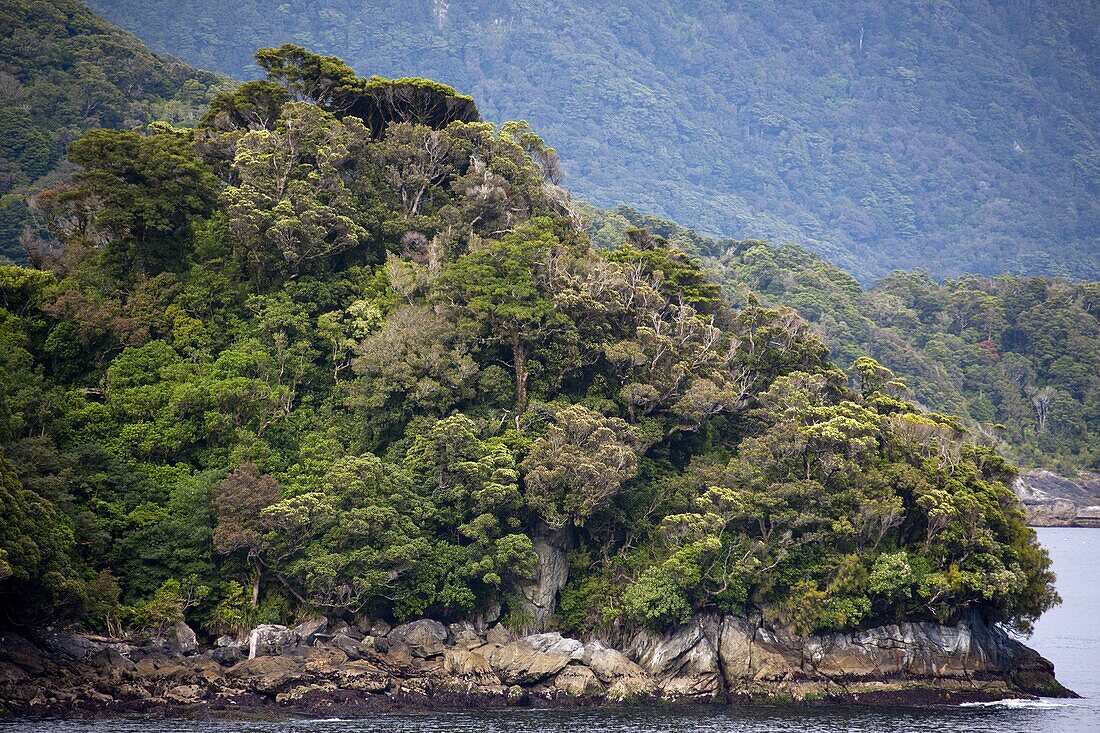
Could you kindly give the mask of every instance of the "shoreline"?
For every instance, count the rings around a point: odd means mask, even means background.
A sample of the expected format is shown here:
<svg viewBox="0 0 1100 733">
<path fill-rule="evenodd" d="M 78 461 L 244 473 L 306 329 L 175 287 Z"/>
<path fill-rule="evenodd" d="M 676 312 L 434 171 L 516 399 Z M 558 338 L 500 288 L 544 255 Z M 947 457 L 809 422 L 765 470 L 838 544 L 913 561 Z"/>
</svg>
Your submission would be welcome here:
<svg viewBox="0 0 1100 733">
<path fill-rule="evenodd" d="M 295 627 L 261 626 L 252 631 L 246 646 L 224 636 L 211 648 L 200 648 L 192 631 L 180 622 L 171 637 L 142 646 L 44 629 L 33 641 L 16 633 L 0 633 L 0 718 L 98 718 L 154 715 L 177 718 L 290 717 L 351 717 L 381 713 L 532 708 L 561 709 L 656 705 L 823 706 L 842 705 L 906 707 L 1049 697 L 1077 697 L 1055 679 L 1053 665 L 1033 650 L 975 616 L 951 626 L 905 622 L 858 632 L 797 636 L 764 626 L 759 617 L 700 615 L 663 633 L 642 629 L 620 651 L 597 640 L 584 642 L 552 632 L 519 636 L 497 624 L 485 629 L 463 622 L 447 626 L 427 618 L 391 628 L 382 621 L 363 631 L 319 617 Z"/>
</svg>

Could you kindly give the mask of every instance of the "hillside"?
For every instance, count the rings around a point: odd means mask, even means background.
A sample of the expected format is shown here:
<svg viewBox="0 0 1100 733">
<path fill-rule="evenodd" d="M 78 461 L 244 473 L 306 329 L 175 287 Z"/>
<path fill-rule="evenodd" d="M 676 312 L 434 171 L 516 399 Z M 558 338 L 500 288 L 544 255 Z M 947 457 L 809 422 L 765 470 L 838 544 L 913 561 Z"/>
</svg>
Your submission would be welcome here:
<svg viewBox="0 0 1100 733">
<path fill-rule="evenodd" d="M 27 206 L 27 196 L 62 180 L 69 170 L 64 161 L 67 146 L 84 131 L 95 128 L 140 129 L 156 119 L 182 125 L 193 124 L 214 93 L 228 82 L 214 74 L 196 70 L 177 60 L 156 56 L 132 35 L 100 19 L 76 0 L 0 0 L 0 26 L 6 29 L 0 41 L 0 260 L 25 260 L 24 231 L 29 226 L 33 236 L 35 225 Z"/>
<path fill-rule="evenodd" d="M 0 612 L 15 624 L 52 623 L 156 635 L 185 618 L 211 637 L 321 613 L 335 619 L 469 619 L 496 607 L 508 629 L 560 629 L 610 639 L 675 626 L 698 613 L 757 614 L 764 624 L 797 635 L 920 620 L 999 623 L 1024 629 L 1057 600 L 1048 559 L 1005 485 L 1013 470 L 994 450 L 967 441 L 959 419 L 918 409 L 894 374 L 872 360 L 858 361 L 848 376 L 829 361 L 826 347 L 792 310 L 728 302 L 694 257 L 639 229 L 614 249 L 593 248 L 566 193 L 554 185 L 556 156 L 526 124 L 484 124 L 474 100 L 442 84 L 416 78 L 360 79 L 344 63 L 289 46 L 256 54 L 268 78 L 219 95 L 193 130 L 157 123 L 144 132 L 91 130 L 68 147 L 73 176 L 35 199 L 46 226 L 65 249 L 36 268 L 0 266 L 0 511 Z"/>
<path fill-rule="evenodd" d="M 91 6 L 153 45 L 199 66 L 246 79 L 259 74 L 248 49 L 291 42 L 341 56 L 362 74 L 431 76 L 476 96 L 487 120 L 525 119 L 564 155 L 569 187 L 582 198 L 605 208 L 624 203 L 716 235 L 800 243 L 868 283 L 894 269 L 928 268 L 936 278 L 1009 272 L 1100 279 L 1100 117 L 1098 75 L 1100 8 L 1082 0 L 1039 0 L 1028 3 L 858 2 L 676 3 L 635 0 L 602 7 L 576 2 L 351 2 L 347 0 L 272 5 L 256 0 L 91 0 Z"/>
<path fill-rule="evenodd" d="M 895 272 L 865 290 L 848 274 L 796 246 L 774 247 L 758 240 L 713 240 L 686 228 L 627 209 L 607 212 L 586 208 L 587 229 L 601 247 L 621 246 L 632 227 L 643 227 L 667 239 L 673 245 L 702 257 L 732 303 L 743 306 L 753 301 L 794 308 L 829 346 L 831 357 L 848 369 L 862 356 L 871 356 L 905 378 L 916 401 L 935 410 L 968 418 L 976 439 L 996 446 L 1024 468 L 1048 468 L 1067 475 L 1100 469 L 1100 376 L 1092 366 L 1100 362 L 1100 283 L 1041 277 L 966 277 L 937 283 L 922 272 Z"/>
</svg>

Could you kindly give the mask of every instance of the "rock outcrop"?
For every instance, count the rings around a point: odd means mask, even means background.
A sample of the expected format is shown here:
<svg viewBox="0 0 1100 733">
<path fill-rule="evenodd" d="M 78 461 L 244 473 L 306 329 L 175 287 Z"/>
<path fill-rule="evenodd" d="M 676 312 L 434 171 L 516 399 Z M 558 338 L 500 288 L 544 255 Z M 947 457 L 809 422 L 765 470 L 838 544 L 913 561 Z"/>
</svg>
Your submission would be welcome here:
<svg viewBox="0 0 1100 733">
<path fill-rule="evenodd" d="M 1035 526 L 1100 527 L 1100 474 L 1083 472 L 1072 480 L 1045 470 L 1033 470 L 1020 475 L 1015 482 L 1013 488 L 1024 510 L 1028 525 Z"/>
<path fill-rule="evenodd" d="M 498 625 L 482 633 L 473 622 L 445 626 L 428 618 L 396 626 L 374 625 L 358 629 L 317 619 L 297 627 L 265 625 L 252 630 L 246 647 L 232 637 L 220 637 L 212 648 L 183 651 L 187 644 L 161 640 L 143 645 L 42 630 L 34 640 L 12 633 L 0 634 L 0 713 L 55 715 L 79 711 L 136 712 L 200 707 L 209 712 L 249 709 L 330 714 L 351 714 L 408 707 L 496 706 L 655 699 L 718 702 L 748 699 L 829 700 L 893 703 L 995 699 L 1033 694 L 1072 695 L 1056 682 L 1050 662 L 974 615 L 953 626 L 905 622 L 857 632 L 799 636 L 768 628 L 758 617 L 703 614 L 663 633 L 640 631 L 622 651 L 597 640 L 583 641 L 548 632 L 517 638 Z"/>
</svg>

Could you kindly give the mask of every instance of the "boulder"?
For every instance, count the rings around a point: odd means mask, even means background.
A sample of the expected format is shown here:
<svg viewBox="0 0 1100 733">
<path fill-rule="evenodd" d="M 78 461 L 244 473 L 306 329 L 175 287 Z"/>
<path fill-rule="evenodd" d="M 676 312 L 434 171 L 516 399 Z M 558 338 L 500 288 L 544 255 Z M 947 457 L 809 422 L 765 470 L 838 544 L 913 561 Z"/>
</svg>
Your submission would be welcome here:
<svg viewBox="0 0 1100 733">
<path fill-rule="evenodd" d="M 528 685 L 537 683 L 557 673 L 570 662 L 569 655 L 540 652 L 524 641 L 517 641 L 501 646 L 492 652 L 489 660 L 493 669 L 506 685 Z"/>
<path fill-rule="evenodd" d="M 383 692 L 394 682 L 390 676 L 375 666 L 363 661 L 354 661 L 345 665 L 335 673 L 335 678 L 340 688 L 365 692 Z"/>
<path fill-rule="evenodd" d="M 251 690 L 261 694 L 273 694 L 292 683 L 303 679 L 307 675 L 299 660 L 281 656 L 265 656 L 245 660 L 230 669 L 227 674 L 230 679 L 239 680 Z"/>
<path fill-rule="evenodd" d="M 390 631 L 386 638 L 391 648 L 395 644 L 403 644 L 407 649 L 410 655 L 417 658 L 428 658 L 442 653 L 448 637 L 447 628 L 437 621 L 425 619 L 398 625 Z"/>
<path fill-rule="evenodd" d="M 487 642 L 502 645 L 510 643 L 514 640 L 514 634 L 501 624 L 497 624 L 489 629 L 486 636 Z"/>
<path fill-rule="evenodd" d="M 383 619 L 379 619 L 372 622 L 368 630 L 370 636 L 377 638 L 386 637 L 392 629 L 391 625 Z"/>
<path fill-rule="evenodd" d="M 191 684 L 187 685 L 181 685 L 173 687 L 166 691 L 164 695 L 167 700 L 182 704 L 190 704 L 198 702 L 204 697 L 205 691 L 198 685 Z"/>
<path fill-rule="evenodd" d="M 582 665 L 568 665 L 555 676 L 552 684 L 555 689 L 567 695 L 575 697 L 586 697 L 603 695 L 605 691 L 603 685 L 592 670 Z"/>
<path fill-rule="evenodd" d="M 576 639 L 564 637 L 559 633 L 555 632 L 528 635 L 522 640 L 538 651 L 546 653 L 565 655 L 574 660 L 581 660 L 584 644 Z"/>
<path fill-rule="evenodd" d="M 44 659 L 41 649 L 30 641 L 18 634 L 11 632 L 2 632 L 0 636 L 0 661 L 10 662 L 29 674 L 36 675 L 42 674 L 45 670 Z"/>
<path fill-rule="evenodd" d="M 210 655 L 213 660 L 223 665 L 229 666 L 235 664 L 241 660 L 243 656 L 241 648 L 235 645 L 231 646 L 225 646 L 217 647 L 210 652 Z"/>
<path fill-rule="evenodd" d="M 719 663 L 718 651 L 720 622 L 719 617 L 707 614 L 694 617 L 686 624 L 670 629 L 663 634 L 647 630 L 640 631 L 630 643 L 626 653 L 654 679 L 663 696 L 671 699 L 686 698 L 709 700 L 719 698 L 726 691 Z"/>
<path fill-rule="evenodd" d="M 237 637 L 229 635 L 222 635 L 215 640 L 214 645 L 217 648 L 238 647 L 240 646 Z"/>
<path fill-rule="evenodd" d="M 488 659 L 482 653 L 456 648 L 449 648 L 444 651 L 443 669 L 446 674 L 460 678 L 472 678 L 479 681 L 490 681 L 494 684 L 498 682 L 494 674 L 493 669 Z"/>
<path fill-rule="evenodd" d="M 94 654 L 105 648 L 106 644 L 90 640 L 82 636 L 60 632 L 48 628 L 42 638 L 42 642 L 47 650 L 64 656 L 77 661 L 84 661 L 88 659 Z"/>
<path fill-rule="evenodd" d="M 130 672 L 137 670 L 137 666 L 134 662 L 124 655 L 118 647 L 112 645 L 106 647 L 93 655 L 89 661 L 98 668 L 106 670 L 116 670 Z"/>
<path fill-rule="evenodd" d="M 259 626 L 252 630 L 249 637 L 249 659 L 255 659 L 261 657 L 282 655 L 298 647 L 300 640 L 297 632 L 282 625 L 265 624 Z"/>
<path fill-rule="evenodd" d="M 323 633 L 327 628 L 329 623 L 327 618 L 323 617 L 316 617 L 302 622 L 294 628 L 300 640 L 301 644 L 309 645 L 314 643 L 316 636 Z"/>
<path fill-rule="evenodd" d="M 464 621 L 452 624 L 448 626 L 448 631 L 451 645 L 466 649 L 471 649 L 480 646 L 485 643 L 485 639 L 478 632 L 474 624 Z"/>
<path fill-rule="evenodd" d="M 620 651 L 608 647 L 597 641 L 586 643 L 580 653 L 582 660 L 601 682 L 608 685 L 610 696 L 621 699 L 625 697 L 651 695 L 656 692 L 656 685 L 650 674 Z"/>
<path fill-rule="evenodd" d="M 500 619 L 502 611 L 501 603 L 495 601 L 491 601 L 482 612 L 477 615 L 473 622 L 476 630 L 480 633 L 485 633 L 489 627 Z"/>
<path fill-rule="evenodd" d="M 169 630 L 167 641 L 170 648 L 180 654 L 192 654 L 196 652 L 198 648 L 198 644 L 196 634 L 192 628 L 182 620 L 176 622 Z"/>
<path fill-rule="evenodd" d="M 337 634 L 328 642 L 329 646 L 336 648 L 343 652 L 349 659 L 356 660 L 366 657 L 368 653 L 374 649 L 374 641 L 373 637 L 369 637 L 359 640 L 345 634 Z"/>
</svg>

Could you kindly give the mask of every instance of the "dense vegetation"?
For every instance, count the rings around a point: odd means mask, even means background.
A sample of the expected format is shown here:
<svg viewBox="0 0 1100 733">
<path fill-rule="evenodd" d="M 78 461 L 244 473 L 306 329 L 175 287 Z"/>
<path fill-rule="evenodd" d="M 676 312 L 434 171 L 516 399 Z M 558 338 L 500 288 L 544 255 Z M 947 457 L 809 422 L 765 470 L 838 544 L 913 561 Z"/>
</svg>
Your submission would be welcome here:
<svg viewBox="0 0 1100 733">
<path fill-rule="evenodd" d="M 422 74 L 473 92 L 488 120 L 524 119 L 564 153 L 571 189 L 598 206 L 625 203 L 716 235 L 799 242 L 868 283 L 895 268 L 929 268 L 936 278 L 1009 272 L 1100 279 L 1100 144 L 1100 91 L 1095 61 L 1100 55 L 1100 9 L 1093 1 L 951 2 L 788 0 L 737 4 L 640 0 L 608 4 L 556 0 L 525 3 L 331 0 L 275 4 L 254 0 L 90 0 L 93 7 L 153 45 L 199 66 L 246 79 L 260 73 L 245 49 L 291 42 L 342 55 L 360 72 Z"/>
<path fill-rule="evenodd" d="M 69 147 L 76 174 L 36 198 L 35 206 L 64 251 L 38 259 L 39 268 L 0 267 L 0 505 L 0 607 L 8 624 L 57 619 L 93 627 L 153 629 L 182 616 L 214 633 L 311 612 L 463 618 L 499 600 L 515 627 L 533 622 L 520 592 L 538 566 L 534 544 L 547 538 L 569 549 L 570 576 L 551 624 L 583 634 L 676 622 L 698 609 L 761 610 L 770 621 L 803 630 L 857 627 L 900 618 L 952 619 L 967 611 L 1024 628 L 1056 599 L 1048 562 L 1005 485 L 1013 470 L 995 451 L 970 441 L 958 419 L 916 409 L 902 381 L 870 358 L 839 372 L 811 328 L 790 309 L 728 303 L 696 259 L 640 227 L 611 250 L 592 246 L 567 195 L 555 184 L 557 157 L 527 125 L 482 123 L 472 100 L 443 85 L 416 79 L 359 79 L 341 62 L 286 46 L 256 55 L 269 77 L 220 95 L 192 131 L 157 122 L 145 132 L 94 130 Z"/>
<path fill-rule="evenodd" d="M 744 305 L 756 299 L 766 304 L 790 306 L 806 319 L 829 347 L 833 360 L 848 369 L 862 356 L 870 355 L 906 379 L 915 401 L 940 412 L 962 416 L 972 430 L 972 436 L 1008 455 L 1018 466 L 1048 468 L 1070 475 L 1082 470 L 1100 472 L 1100 378 L 1095 366 L 1100 363 L 1100 284 L 1054 278 L 1002 276 L 994 278 L 972 276 L 936 283 L 925 272 L 894 272 L 865 291 L 851 276 L 794 245 L 774 247 L 758 240 L 710 240 L 688 229 L 625 209 L 610 213 L 586 208 L 587 229 L 599 245 L 608 249 L 622 244 L 630 227 L 645 227 L 703 259 L 733 305 Z"/>
<path fill-rule="evenodd" d="M 27 207 L 27 196 L 59 182 L 69 173 L 64 164 L 66 147 L 84 131 L 96 128 L 140 129 L 155 119 L 185 125 L 195 123 L 216 90 L 227 82 L 213 74 L 197 71 L 174 59 L 156 57 L 136 38 L 99 18 L 75 0 L 0 0 L 0 27 L 6 29 L 0 39 L 0 260 L 25 261 L 27 250 L 43 247 L 35 238 L 38 223 Z"/>
</svg>

